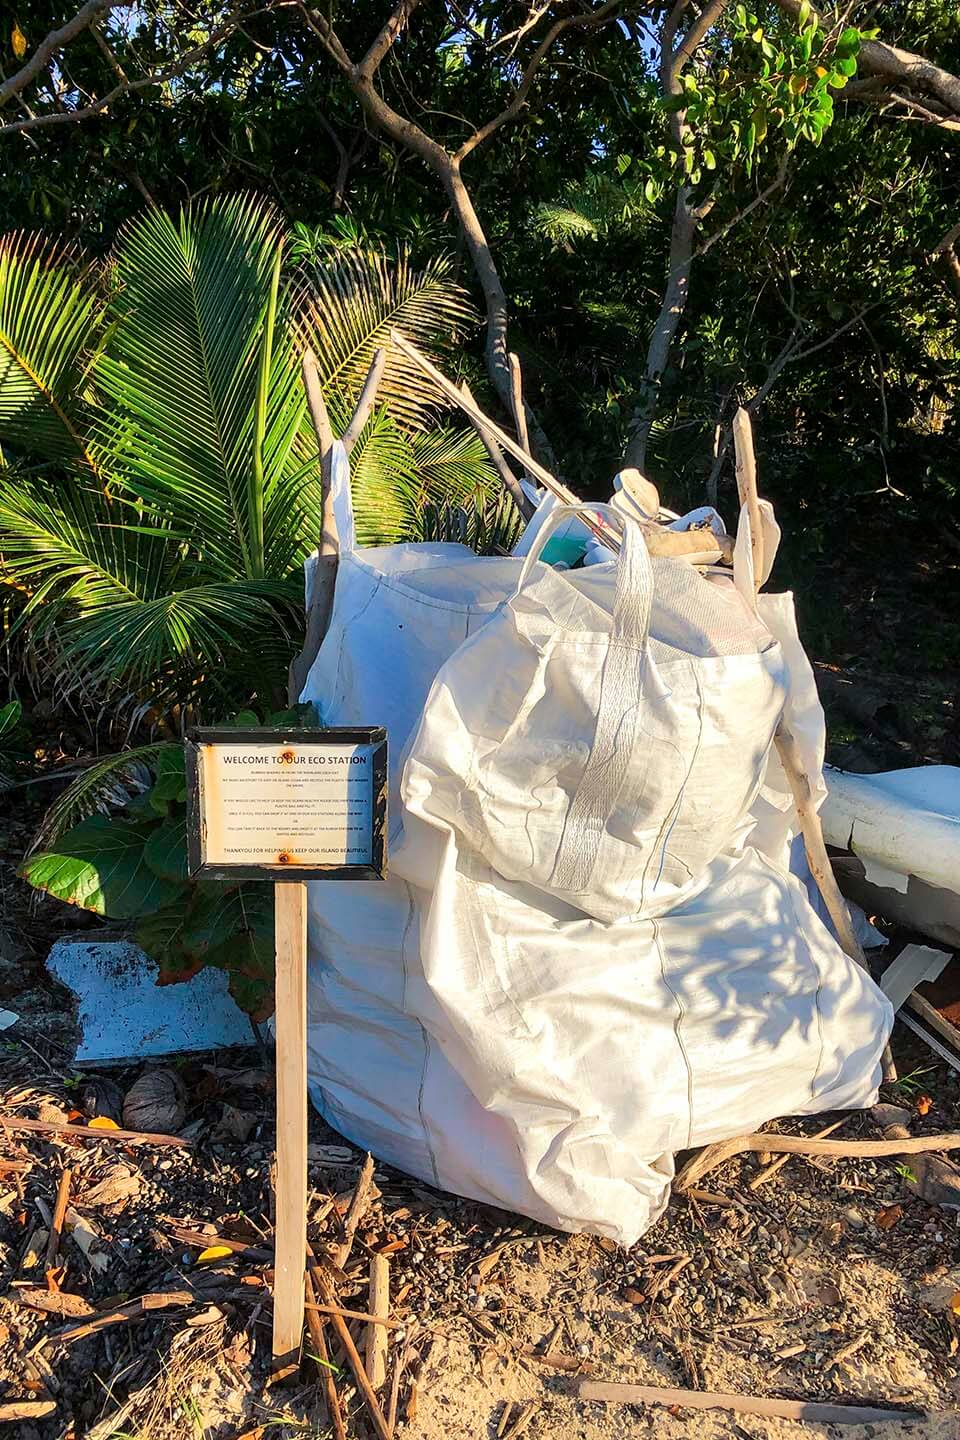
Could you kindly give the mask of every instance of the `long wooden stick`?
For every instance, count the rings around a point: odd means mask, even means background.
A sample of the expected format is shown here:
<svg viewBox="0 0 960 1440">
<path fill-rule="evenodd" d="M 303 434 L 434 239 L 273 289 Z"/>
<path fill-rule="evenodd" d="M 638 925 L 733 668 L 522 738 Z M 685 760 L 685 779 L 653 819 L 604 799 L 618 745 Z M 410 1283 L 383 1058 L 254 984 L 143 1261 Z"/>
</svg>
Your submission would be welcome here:
<svg viewBox="0 0 960 1440">
<path fill-rule="evenodd" d="M 789 1162 L 789 1153 L 783 1153 L 778 1158 L 768 1165 L 749 1181 L 749 1190 L 755 1191 L 768 1182 Z M 825 1138 L 843 1125 L 848 1117 L 844 1116 L 840 1120 L 833 1122 L 816 1133 L 813 1138 L 818 1140 Z"/>
<path fill-rule="evenodd" d="M 511 387 L 511 407 L 519 441 L 525 451 L 530 452 L 530 445 L 522 389 L 522 375 L 519 358 L 515 353 L 511 352 L 508 357 Z"/>
<path fill-rule="evenodd" d="M 742 1414 L 784 1418 L 823 1424 L 863 1424 L 920 1418 L 920 1412 L 859 1405 L 840 1405 L 813 1401 L 751 1396 L 673 1388 L 608 1382 L 584 1381 L 578 1387 L 578 1398 L 622 1404 L 652 1404 L 683 1407 L 701 1410 L 722 1409 Z"/>
<path fill-rule="evenodd" d="M 332 504 L 331 479 L 332 453 L 334 438 L 323 395 L 316 358 L 312 350 L 307 347 L 302 358 L 302 373 L 308 408 L 317 441 L 321 467 L 322 489 L 322 525 L 319 549 L 321 555 L 337 553 L 337 530 Z"/>
<path fill-rule="evenodd" d="M 355 1379 L 364 1399 L 379 1440 L 393 1440 L 393 1436 L 384 1416 L 378 1400 L 371 1386 L 361 1358 L 344 1319 L 334 1311 L 330 1318 L 347 1358 Z M 311 1265 L 311 1275 L 318 1292 L 326 1304 L 332 1302 L 332 1291 L 326 1276 L 318 1267 Z"/>
<path fill-rule="evenodd" d="M 485 426 L 474 420 L 475 428 L 505 488 L 511 496 L 524 518 L 529 521 L 536 509 L 527 498 L 517 478 L 508 464 L 495 438 Z M 461 391 L 470 404 L 476 408 L 474 398 L 465 379 L 460 386 Z"/>
<path fill-rule="evenodd" d="M 191 1142 L 178 1137 L 160 1133 L 132 1131 L 118 1128 L 104 1129 L 93 1126 L 68 1123 L 37 1121 L 0 1112 L 0 1131 L 48 1134 L 79 1139 L 154 1145 L 181 1148 L 192 1148 Z"/>
<path fill-rule="evenodd" d="M 763 1152 L 823 1156 L 838 1158 L 881 1158 L 903 1154 L 916 1154 L 960 1149 L 960 1133 L 947 1133 L 939 1135 L 877 1141 L 845 1141 L 781 1135 L 756 1132 L 707 1146 L 684 1165 L 675 1178 L 673 1187 L 682 1191 L 696 1185 L 707 1173 L 734 1156 L 748 1152 Z"/>
<path fill-rule="evenodd" d="M 853 929 L 848 908 L 842 896 L 827 854 L 820 817 L 814 801 L 811 781 L 803 763 L 800 747 L 782 718 L 774 736 L 776 749 L 792 793 L 809 866 L 844 952 L 869 974 L 866 958 Z M 757 467 L 750 415 L 740 406 L 733 423 L 738 489 L 742 505 L 746 503 L 750 522 L 755 587 L 758 591 L 763 577 L 763 542 L 757 483 Z M 888 1043 L 883 1050 L 882 1061 L 883 1078 L 888 1084 L 897 1079 L 897 1072 Z"/>
<path fill-rule="evenodd" d="M 305 1275 L 305 1287 L 311 1303 L 307 1307 L 307 1322 L 310 1335 L 316 1351 L 315 1361 L 318 1367 L 328 1413 L 335 1440 L 347 1440 L 342 1412 L 331 1367 L 323 1324 L 319 1317 L 312 1277 L 308 1265 Z"/>
<path fill-rule="evenodd" d="M 732 426 L 735 446 L 737 487 L 741 507 L 746 503 L 749 518 L 755 589 L 759 590 L 763 582 L 764 552 L 762 522 L 758 496 L 756 459 L 749 413 L 741 405 L 735 414 Z"/>
<path fill-rule="evenodd" d="M 378 348 L 375 352 L 357 403 L 350 421 L 342 437 L 343 443 L 348 455 L 352 452 L 358 438 L 366 424 L 374 405 L 386 364 L 387 353 L 385 348 Z"/>
<path fill-rule="evenodd" d="M 275 1369 L 290 1363 L 299 1354 L 304 1320 L 304 1273 L 306 1258 L 307 1156 L 306 1019 L 306 942 L 307 890 L 304 881 L 282 882 L 275 884 L 277 1157 L 273 1350 Z"/>
</svg>

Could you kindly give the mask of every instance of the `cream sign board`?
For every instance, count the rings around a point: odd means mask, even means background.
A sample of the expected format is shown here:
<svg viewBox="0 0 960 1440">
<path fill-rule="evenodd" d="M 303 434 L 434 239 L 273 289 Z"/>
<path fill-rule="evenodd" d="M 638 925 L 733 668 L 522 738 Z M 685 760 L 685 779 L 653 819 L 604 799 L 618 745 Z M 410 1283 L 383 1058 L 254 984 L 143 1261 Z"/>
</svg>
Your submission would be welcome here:
<svg viewBox="0 0 960 1440">
<path fill-rule="evenodd" d="M 385 871 L 386 800 L 386 735 L 382 729 L 215 729 L 195 730 L 187 740 L 188 846 L 191 873 L 223 877 L 275 879 L 334 878 L 381 878 Z"/>
</svg>

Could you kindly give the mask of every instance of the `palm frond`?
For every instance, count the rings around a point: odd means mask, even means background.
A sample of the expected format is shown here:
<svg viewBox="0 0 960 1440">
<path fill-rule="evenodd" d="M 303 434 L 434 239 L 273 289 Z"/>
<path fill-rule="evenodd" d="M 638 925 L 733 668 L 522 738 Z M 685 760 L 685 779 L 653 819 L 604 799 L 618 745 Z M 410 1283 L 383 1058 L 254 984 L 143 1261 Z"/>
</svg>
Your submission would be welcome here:
<svg viewBox="0 0 960 1440">
<path fill-rule="evenodd" d="M 96 341 L 104 306 L 92 278 L 90 265 L 85 265 L 69 250 L 57 248 L 40 236 L 17 233 L 0 237 L 0 441 L 30 459 L 82 461 L 93 469 L 93 459 L 83 436 L 84 408 L 81 392 L 85 353 Z"/>
<path fill-rule="evenodd" d="M 444 256 L 432 260 L 421 269 L 414 269 L 404 249 L 393 260 L 380 250 L 355 250 L 337 252 L 328 263 L 306 268 L 296 307 L 297 340 L 300 350 L 309 345 L 317 356 L 321 381 L 326 397 L 339 396 L 348 410 L 358 395 L 376 348 L 387 347 L 387 362 L 378 396 L 399 426 L 411 431 L 426 428 L 433 410 L 447 404 L 433 382 L 388 342 L 390 329 L 398 328 L 441 365 L 467 328 L 478 322 L 466 292 L 451 279 L 451 261 Z"/>
<path fill-rule="evenodd" d="M 30 853 L 50 847 L 71 828 L 93 814 L 102 813 L 127 804 L 132 796 L 144 790 L 150 783 L 150 767 L 164 750 L 181 749 L 175 741 L 160 741 L 104 757 L 87 767 L 48 808 L 30 846 Z"/>
<path fill-rule="evenodd" d="M 174 219 L 154 209 L 128 226 L 118 246 L 116 263 L 121 289 L 111 313 L 110 333 L 96 367 L 96 379 L 108 405 L 97 428 L 97 448 L 122 486 L 171 517 L 178 529 L 192 528 L 209 572 L 224 580 L 237 575 L 260 578 L 266 563 L 264 531 L 286 534 L 281 570 L 290 554 L 297 518 L 285 512 L 285 523 L 269 513 L 276 494 L 286 498 L 284 482 L 298 465 L 292 451 L 306 411 L 282 299 L 275 299 L 269 353 L 264 362 L 265 322 L 271 302 L 271 279 L 283 233 L 278 215 L 261 201 L 244 196 L 210 201 Z M 256 462 L 263 468 L 258 484 L 251 478 Z M 265 411 L 258 410 L 258 392 L 265 396 Z M 259 383 L 266 363 L 268 377 L 265 389 Z"/>
</svg>

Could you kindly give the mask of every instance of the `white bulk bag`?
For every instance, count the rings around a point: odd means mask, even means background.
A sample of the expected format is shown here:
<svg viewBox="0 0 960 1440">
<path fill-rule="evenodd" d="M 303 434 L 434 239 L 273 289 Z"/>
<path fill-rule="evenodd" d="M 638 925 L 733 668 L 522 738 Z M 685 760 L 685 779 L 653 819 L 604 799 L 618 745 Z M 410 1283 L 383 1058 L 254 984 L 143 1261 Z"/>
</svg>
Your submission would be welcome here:
<svg viewBox="0 0 960 1440">
<path fill-rule="evenodd" d="M 810 909 L 800 883 L 750 850 L 714 860 L 702 890 L 664 918 L 607 925 L 529 887 L 506 882 L 475 856 L 459 851 L 448 833 L 434 890 L 423 892 L 395 878 L 377 886 L 314 882 L 311 888 L 308 1048 L 311 1097 L 331 1125 L 387 1162 L 449 1191 L 523 1213 L 560 1229 L 594 1231 L 629 1246 L 656 1220 L 667 1204 L 676 1151 L 757 1128 L 775 1116 L 867 1105 L 875 1100 L 881 1048 L 892 1024 L 891 1007 L 862 970 L 846 958 Z"/>
<path fill-rule="evenodd" d="M 519 574 L 514 594 L 440 669 L 409 752 L 402 785 L 403 805 L 426 822 L 451 825 L 462 847 L 476 851 L 504 877 L 539 887 L 602 920 L 660 914 L 696 886 L 711 860 L 731 842 L 752 804 L 786 693 L 785 668 L 779 646 L 734 588 L 711 585 L 691 566 L 649 559 L 640 526 L 606 506 L 594 506 L 624 533 L 619 557 L 579 572 L 559 572 L 536 561 L 562 511 L 555 512 L 541 528 Z"/>
<path fill-rule="evenodd" d="M 384 725 L 388 728 L 389 806 L 391 837 L 399 833 L 400 818 L 398 778 L 406 741 L 418 725 L 425 699 L 439 667 L 490 614 L 510 590 L 521 562 L 502 557 L 480 557 L 467 547 L 456 543 L 412 543 L 357 549 L 350 489 L 349 461 L 342 443 L 333 443 L 331 488 L 339 539 L 339 560 L 331 619 L 323 643 L 305 681 L 300 700 L 314 702 L 323 725 Z M 316 568 L 315 556 L 306 563 L 306 603 L 309 611 Z"/>
</svg>

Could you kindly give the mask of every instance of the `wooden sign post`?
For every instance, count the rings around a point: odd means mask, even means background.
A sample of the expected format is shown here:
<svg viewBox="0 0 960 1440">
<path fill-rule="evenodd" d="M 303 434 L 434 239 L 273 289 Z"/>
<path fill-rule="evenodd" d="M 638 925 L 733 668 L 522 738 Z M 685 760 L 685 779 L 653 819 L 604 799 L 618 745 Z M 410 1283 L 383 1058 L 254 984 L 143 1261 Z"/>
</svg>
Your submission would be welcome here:
<svg viewBox="0 0 960 1440">
<path fill-rule="evenodd" d="M 227 881 L 264 880 L 275 882 L 277 1155 L 273 1350 L 275 1371 L 298 1361 L 303 1327 L 306 1250 L 307 1152 L 306 1003 L 307 880 L 383 879 L 386 865 L 387 741 L 383 728 L 288 729 L 216 728 L 195 730 L 186 737 L 189 873 Z"/>
</svg>

